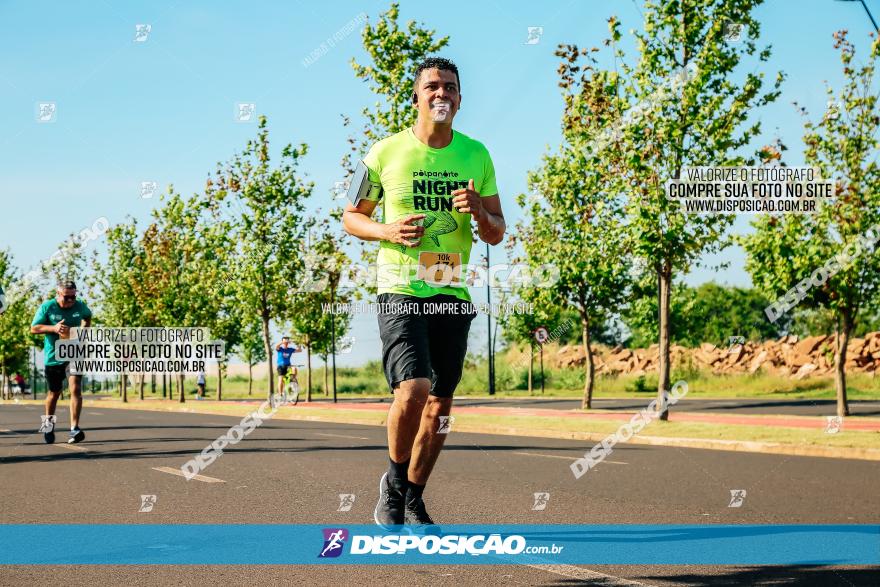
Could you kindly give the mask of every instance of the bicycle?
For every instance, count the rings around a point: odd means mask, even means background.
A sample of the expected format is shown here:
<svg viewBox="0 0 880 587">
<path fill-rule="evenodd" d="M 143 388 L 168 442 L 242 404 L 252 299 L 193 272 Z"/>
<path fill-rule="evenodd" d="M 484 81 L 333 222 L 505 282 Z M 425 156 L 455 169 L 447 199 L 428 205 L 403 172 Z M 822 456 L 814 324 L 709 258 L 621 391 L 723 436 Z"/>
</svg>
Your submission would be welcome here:
<svg viewBox="0 0 880 587">
<path fill-rule="evenodd" d="M 279 375 L 282 385 L 282 395 L 283 405 L 290 403 L 289 396 L 293 397 L 292 405 L 297 405 L 299 398 L 299 386 L 296 377 L 291 374 Z"/>
</svg>

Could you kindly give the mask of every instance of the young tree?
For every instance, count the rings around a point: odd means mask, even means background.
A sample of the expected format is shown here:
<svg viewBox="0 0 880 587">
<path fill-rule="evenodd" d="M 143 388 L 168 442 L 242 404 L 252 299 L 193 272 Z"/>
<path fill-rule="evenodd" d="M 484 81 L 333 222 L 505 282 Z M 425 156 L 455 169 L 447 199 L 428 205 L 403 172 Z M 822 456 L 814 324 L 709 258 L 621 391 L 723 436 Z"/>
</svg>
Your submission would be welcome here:
<svg viewBox="0 0 880 587">
<path fill-rule="evenodd" d="M 659 399 L 670 389 L 670 299 L 675 272 L 687 273 L 704 254 L 717 252 L 729 244 L 726 234 L 734 216 L 721 214 L 683 214 L 676 203 L 665 198 L 665 181 L 679 177 L 684 166 L 733 166 L 751 164 L 753 160 L 738 154 L 760 131 L 760 122 L 749 123 L 758 109 L 776 99 L 784 76 L 778 72 L 772 90 L 763 93 L 764 73 L 744 71 L 744 60 L 756 58 L 758 64 L 770 59 L 769 47 L 758 51 L 755 43 L 761 26 L 751 13 L 763 0 L 675 0 L 645 3 L 644 28 L 634 34 L 640 56 L 635 66 L 627 66 L 625 53 L 617 46 L 621 36 L 617 19 L 610 19 L 611 40 L 619 70 L 598 79 L 605 87 L 598 87 L 590 94 L 599 98 L 599 115 L 613 130 L 606 146 L 589 144 L 583 146 L 595 156 L 607 151 L 614 156 L 615 165 L 604 167 L 618 179 L 621 191 L 628 194 L 627 219 L 635 257 L 646 261 L 656 276 L 659 317 Z M 724 32 L 729 23 L 743 24 L 745 33 L 740 43 L 729 43 Z M 661 420 L 669 419 L 664 402 L 657 402 Z M 588 155 L 588 165 L 595 164 Z"/>
<path fill-rule="evenodd" d="M 2 385 L 2 397 L 6 399 L 9 377 L 14 373 L 28 371 L 29 349 L 31 341 L 29 328 L 31 319 L 35 311 L 31 296 L 21 294 L 26 292 L 22 292 L 10 298 L 4 310 L 0 315 L 0 385 Z M 20 279 L 12 264 L 12 258 L 8 251 L 0 250 L 0 290 Z"/>
<path fill-rule="evenodd" d="M 334 236 L 325 222 L 319 226 L 320 230 L 312 240 L 308 255 L 312 290 L 320 295 L 307 294 L 292 308 L 302 313 L 298 316 L 291 316 L 291 320 L 300 332 L 307 335 L 309 359 L 313 345 L 325 359 L 325 395 L 329 392 L 326 383 L 326 357 L 332 355 L 334 401 L 336 401 L 336 370 L 335 359 L 339 344 L 339 339 L 348 331 L 352 317 L 351 313 L 335 313 L 336 304 L 344 305 L 350 303 L 360 284 L 343 284 L 342 279 L 350 265 L 349 257 L 338 247 L 338 237 Z M 314 318 L 320 302 L 322 315 L 312 324 L 305 323 L 305 319 Z"/>
<path fill-rule="evenodd" d="M 576 47 L 564 45 L 556 53 L 563 59 L 559 69 L 564 105 L 562 119 L 563 143 L 556 152 L 544 155 L 542 167 L 529 175 L 529 188 L 540 196 L 528 207 L 529 224 L 519 227 L 517 241 L 522 243 L 526 260 L 532 268 L 549 265 L 555 269 L 559 281 L 548 290 L 547 302 L 576 309 L 580 318 L 581 341 L 585 354 L 585 380 L 582 407 L 591 408 L 595 374 L 590 332 L 621 306 L 627 293 L 629 254 L 622 198 L 613 172 L 607 167 L 612 161 L 606 152 L 590 153 L 581 147 L 604 131 L 606 120 L 599 114 L 607 105 L 606 91 L 608 74 L 596 68 L 591 57 L 582 67 L 577 60 L 581 56 L 590 56 Z M 526 206 L 526 196 L 520 195 L 518 199 L 521 206 Z"/>
<path fill-rule="evenodd" d="M 144 252 L 139 238 L 136 220 L 131 219 L 127 222 L 112 226 L 107 233 L 107 256 L 102 262 L 95 256 L 92 260 L 92 271 L 88 280 L 94 295 L 96 308 L 93 313 L 102 325 L 110 327 L 123 327 L 142 323 L 145 314 L 148 310 L 143 303 L 143 299 L 138 296 L 139 285 L 144 278 L 141 274 Z M 120 379 L 120 395 L 123 402 L 127 402 L 127 380 L 123 374 Z"/>
<path fill-rule="evenodd" d="M 513 289 L 522 303 L 529 304 L 536 310 L 531 312 L 499 314 L 496 321 L 501 324 L 505 342 L 521 344 L 529 349 L 528 380 L 528 392 L 531 396 L 533 390 L 533 379 L 534 351 L 536 343 L 534 333 L 537 328 L 543 327 L 550 331 L 555 330 L 559 327 L 563 317 L 562 309 L 558 304 L 548 301 L 547 289 L 528 286 Z"/>
<path fill-rule="evenodd" d="M 343 167 L 348 175 L 354 172 L 351 157 L 361 158 L 373 143 L 413 125 L 418 114 L 411 102 L 413 83 L 412 74 L 419 63 L 448 45 L 449 36 L 434 40 L 435 31 L 424 28 L 413 21 L 408 21 L 404 30 L 399 25 L 399 3 L 392 3 L 387 12 L 381 13 L 375 27 L 368 22 L 362 31 L 362 44 L 369 58 L 369 64 L 361 65 L 352 57 L 351 64 L 357 78 L 363 81 L 379 99 L 372 108 L 365 107 L 361 112 L 366 122 L 361 133 L 349 138 L 351 152 L 343 157 Z M 345 127 L 352 123 L 349 118 L 343 117 Z"/>
<path fill-rule="evenodd" d="M 266 360 L 266 349 L 262 338 L 261 325 L 259 321 L 255 319 L 247 321 L 242 327 L 241 340 L 238 349 L 238 354 L 248 366 L 248 396 L 252 395 L 252 390 L 253 376 L 252 369 L 254 365 Z"/>
<path fill-rule="evenodd" d="M 300 284 L 293 304 L 287 317 L 298 334 L 299 342 L 307 347 L 307 401 L 311 401 L 311 354 L 318 346 L 328 355 L 335 355 L 332 345 L 333 338 L 340 338 L 348 331 L 351 320 L 351 314 L 334 315 L 331 308 L 333 303 L 347 304 L 368 286 L 366 281 L 375 276 L 361 274 L 351 270 L 351 259 L 338 247 L 342 236 L 333 233 L 332 226 L 338 226 L 339 212 L 330 212 L 330 218 L 317 221 L 310 226 L 308 239 L 302 246 L 308 280 Z M 325 384 L 325 394 L 328 389 Z"/>
<path fill-rule="evenodd" d="M 805 119 L 805 162 L 817 169 L 821 178 L 834 181 L 834 199 L 820 199 L 815 214 L 763 215 L 753 223 L 756 232 L 742 240 L 747 254 L 747 267 L 756 285 L 775 298 L 807 280 L 810 284 L 801 308 L 823 309 L 831 312 L 836 320 L 835 379 L 838 416 L 849 416 L 846 385 L 847 345 L 861 313 L 875 309 L 880 288 L 880 255 L 876 254 L 880 237 L 880 167 L 877 162 L 880 109 L 875 70 L 880 52 L 880 41 L 873 39 L 867 63 L 855 63 L 855 49 L 844 30 L 834 34 L 835 48 L 839 49 L 845 82 L 839 93 L 827 86 L 828 106 L 822 118 L 816 121 Z"/>
<path fill-rule="evenodd" d="M 305 239 L 308 227 L 305 217 L 305 201 L 311 194 L 314 184 L 304 182 L 297 174 L 300 160 L 308 152 L 305 144 L 295 147 L 286 144 L 274 166 L 271 160 L 266 116 L 260 116 L 257 139 L 249 141 L 241 154 L 237 154 L 227 163 L 219 166 L 205 193 L 216 209 L 222 209 L 225 215 L 232 218 L 230 239 L 237 244 L 229 279 L 237 302 L 254 311 L 260 320 L 268 365 L 267 397 L 271 400 L 275 385 L 271 362 L 273 351 L 271 337 L 271 321 L 287 314 L 293 302 L 293 291 L 298 283 L 305 279 L 303 259 L 293 253 L 296 243 Z"/>
<path fill-rule="evenodd" d="M 312 355 L 318 348 L 329 349 L 331 336 L 331 324 L 332 314 L 325 311 L 324 304 L 327 304 L 328 295 L 323 292 L 303 292 L 297 296 L 293 309 L 291 321 L 300 343 L 305 346 L 307 355 L 306 372 L 307 401 L 311 401 L 312 387 Z"/>
</svg>

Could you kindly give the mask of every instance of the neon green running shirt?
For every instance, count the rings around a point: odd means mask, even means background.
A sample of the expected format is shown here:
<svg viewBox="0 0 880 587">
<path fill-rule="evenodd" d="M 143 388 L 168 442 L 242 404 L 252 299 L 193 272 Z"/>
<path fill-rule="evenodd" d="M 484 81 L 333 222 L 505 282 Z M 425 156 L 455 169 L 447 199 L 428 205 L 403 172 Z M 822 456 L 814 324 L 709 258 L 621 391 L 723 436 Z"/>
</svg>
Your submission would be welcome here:
<svg viewBox="0 0 880 587">
<path fill-rule="evenodd" d="M 455 211 L 452 205 L 452 191 L 468 187 L 468 180 L 473 178 L 476 191 L 484 198 L 498 194 L 493 163 L 485 145 L 455 130 L 451 141 L 445 148 L 435 149 L 421 142 L 410 128 L 375 143 L 364 159 L 371 183 L 381 183 L 384 193 L 381 203 L 386 224 L 413 214 L 425 214 L 424 222 L 425 232 L 416 248 L 381 240 L 377 263 L 378 292 L 404 294 L 423 298 L 441 294 L 452 295 L 470 302 L 470 294 L 464 281 L 472 244 L 472 215 Z M 419 271 L 420 259 L 424 268 L 449 266 L 449 272 Z M 451 267 L 462 266 L 457 274 Z"/>
</svg>

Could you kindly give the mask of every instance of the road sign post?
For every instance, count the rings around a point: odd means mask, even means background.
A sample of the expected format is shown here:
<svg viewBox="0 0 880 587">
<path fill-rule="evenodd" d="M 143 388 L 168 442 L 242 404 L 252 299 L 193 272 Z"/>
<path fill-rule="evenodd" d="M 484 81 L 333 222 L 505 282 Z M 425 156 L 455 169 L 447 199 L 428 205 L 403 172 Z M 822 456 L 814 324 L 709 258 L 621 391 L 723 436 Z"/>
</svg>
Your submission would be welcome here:
<svg viewBox="0 0 880 587">
<path fill-rule="evenodd" d="M 543 359 L 543 344 L 549 340 L 549 331 L 544 327 L 542 326 L 535 329 L 534 334 L 535 340 L 539 343 L 540 351 L 541 390 L 543 396 L 545 389 Z"/>
</svg>

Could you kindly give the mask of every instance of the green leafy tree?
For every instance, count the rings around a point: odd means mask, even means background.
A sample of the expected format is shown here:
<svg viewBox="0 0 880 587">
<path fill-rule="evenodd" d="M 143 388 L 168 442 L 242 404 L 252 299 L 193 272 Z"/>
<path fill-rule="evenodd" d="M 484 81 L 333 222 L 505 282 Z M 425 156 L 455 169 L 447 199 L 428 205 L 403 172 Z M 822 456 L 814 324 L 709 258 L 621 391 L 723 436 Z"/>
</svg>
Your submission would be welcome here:
<svg viewBox="0 0 880 587">
<path fill-rule="evenodd" d="M 296 148 L 290 144 L 284 146 L 274 166 L 270 155 L 269 134 L 266 117 L 260 116 L 257 139 L 249 141 L 241 154 L 237 154 L 228 162 L 219 166 L 206 191 L 206 198 L 212 201 L 212 207 L 230 219 L 230 239 L 236 246 L 231 263 L 234 268 L 228 275 L 237 302 L 254 310 L 260 320 L 268 364 L 267 396 L 271 399 L 275 385 L 271 362 L 272 355 L 271 322 L 285 315 L 289 310 L 297 284 L 306 279 L 304 262 L 299 256 L 291 254 L 292 244 L 305 239 L 310 224 L 305 217 L 305 201 L 311 194 L 314 184 L 304 182 L 298 175 L 298 165 L 307 152 L 305 143 Z"/>
<path fill-rule="evenodd" d="M 302 255 L 306 264 L 308 280 L 301 283 L 287 319 L 293 326 L 297 334 L 297 341 L 306 347 L 307 359 L 307 401 L 311 401 L 312 383 L 311 355 L 319 346 L 327 355 L 333 354 L 332 341 L 335 332 L 337 339 L 345 335 L 349 328 L 351 318 L 350 314 L 333 315 L 328 309 L 331 303 L 349 303 L 362 292 L 371 276 L 355 271 L 348 256 L 339 246 L 342 236 L 333 232 L 333 227 L 338 225 L 339 215 L 331 211 L 330 217 L 315 222 L 310 226 L 308 239 L 302 245 Z M 328 388 L 325 383 L 324 389 L 327 394 Z"/>
<path fill-rule="evenodd" d="M 6 398 L 9 378 L 13 373 L 24 373 L 28 371 L 29 348 L 31 344 L 31 338 L 29 333 L 30 321 L 35 311 L 31 296 L 21 294 L 26 292 L 21 292 L 17 295 L 8 297 L 6 309 L 0 315 L 0 383 L 3 387 L 2 392 L 4 399 Z M 20 279 L 12 264 L 12 258 L 8 251 L 0 250 L 0 288 L 7 290 L 12 283 Z"/>
<path fill-rule="evenodd" d="M 603 167 L 620 182 L 620 190 L 628 195 L 627 218 L 635 258 L 644 260 L 656 276 L 658 307 L 660 356 L 658 394 L 661 399 L 670 386 L 670 311 L 673 279 L 676 272 L 687 273 L 704 254 L 717 252 L 730 243 L 726 234 L 734 216 L 719 214 L 685 214 L 665 197 L 665 181 L 680 176 L 683 166 L 731 166 L 751 164 L 753 160 L 739 154 L 760 132 L 760 122 L 749 123 L 757 109 L 777 99 L 784 75 L 777 73 L 772 89 L 764 93 L 764 73 L 743 68 L 746 59 L 757 58 L 758 64 L 770 58 L 770 48 L 758 50 L 756 43 L 761 26 L 751 13 L 762 0 L 674 0 L 645 3 L 643 30 L 634 32 L 639 58 L 634 66 L 628 65 L 624 51 L 618 46 L 621 37 L 619 21 L 610 18 L 611 39 L 617 70 L 595 80 L 598 85 L 590 94 L 598 108 L 585 111 L 585 116 L 600 118 L 612 131 L 608 140 L 584 144 L 587 155 L 587 168 L 604 162 L 606 152 L 614 155 L 613 163 Z M 725 26 L 731 22 L 745 25 L 743 40 L 730 44 L 725 38 Z M 669 414 L 658 401 L 663 421 Z"/>
<path fill-rule="evenodd" d="M 670 327 L 670 339 L 672 343 L 695 347 L 705 342 L 720 346 L 729 344 L 730 336 L 743 336 L 747 340 L 758 341 L 780 337 L 783 332 L 779 325 L 767 322 L 764 315 L 764 309 L 771 301 L 755 289 L 724 286 L 709 282 L 693 288 L 681 283 L 674 283 L 671 298 Z M 657 339 L 658 332 L 657 315 L 657 300 L 651 280 L 643 280 L 638 283 L 637 296 L 624 313 L 624 320 L 630 332 L 629 346 L 636 348 L 648 346 Z"/>
<path fill-rule="evenodd" d="M 528 376 L 528 383 L 527 387 L 529 394 L 533 394 L 534 368 L 534 355 L 537 344 L 534 333 L 538 327 L 545 327 L 549 332 L 558 330 L 561 325 L 568 321 L 564 316 L 563 309 L 559 304 L 548 302 L 548 293 L 546 289 L 531 287 L 519 287 L 514 289 L 518 299 L 523 303 L 532 305 L 534 312 L 522 312 L 502 313 L 496 318 L 501 325 L 505 342 L 521 345 L 529 349 Z M 516 364 L 511 367 L 515 370 L 521 366 Z"/>
<path fill-rule="evenodd" d="M 448 45 L 449 37 L 435 38 L 435 31 L 427 29 L 413 21 L 408 21 L 403 29 L 399 23 L 399 3 L 392 3 L 387 12 L 381 13 L 375 25 L 367 23 L 362 32 L 362 45 L 370 60 L 365 64 L 360 64 L 352 57 L 351 64 L 357 78 L 367 84 L 369 88 L 379 99 L 372 107 L 366 107 L 360 112 L 365 120 L 363 131 L 349 138 L 351 152 L 343 158 L 343 166 L 349 176 L 353 171 L 352 156 L 360 159 L 373 143 L 413 125 L 418 114 L 411 101 L 413 86 L 412 74 L 420 62 Z M 351 125 L 351 120 L 343 116 L 345 126 Z"/>
<path fill-rule="evenodd" d="M 521 243 L 525 252 L 524 260 L 534 269 L 548 265 L 554 268 L 559 280 L 547 290 L 547 303 L 556 304 L 562 309 L 573 308 L 578 312 L 582 344 L 585 354 L 585 378 L 582 407 L 591 408 L 595 374 L 591 333 L 623 304 L 627 292 L 628 276 L 628 237 L 624 221 L 624 198 L 619 195 L 613 175 L 607 172 L 608 157 L 601 154 L 591 155 L 580 147 L 603 131 L 605 120 L 592 114 L 593 107 L 605 100 L 600 94 L 604 91 L 608 74 L 596 68 L 591 58 L 581 67 L 577 58 L 588 54 L 565 44 L 556 52 L 562 59 L 559 70 L 564 102 L 562 121 L 563 143 L 556 152 L 544 155 L 542 167 L 529 175 L 529 188 L 538 196 L 528 207 L 529 224 L 520 224 L 516 241 Z M 527 206 L 527 196 L 519 195 L 520 206 Z"/>
<path fill-rule="evenodd" d="M 148 310 L 139 294 L 144 258 L 143 246 L 138 236 L 137 222 L 133 218 L 127 222 L 110 227 L 106 234 L 107 252 L 106 258 L 100 261 L 96 255 L 92 260 L 92 271 L 89 276 L 88 281 L 93 293 L 96 307 L 93 311 L 95 322 L 108 327 L 121 327 L 140 324 L 146 319 L 145 314 Z M 127 402 L 127 379 L 123 374 L 120 378 L 120 395 L 123 402 Z"/>
<path fill-rule="evenodd" d="M 222 340 L 225 344 L 224 357 L 216 362 L 217 382 L 216 399 L 221 401 L 224 376 L 229 359 L 242 342 L 244 325 L 253 313 L 236 299 L 235 282 L 228 277 L 233 273 L 235 250 L 235 243 L 230 236 L 234 234 L 231 221 L 216 216 L 211 198 L 200 198 L 196 196 L 189 201 L 200 221 L 193 226 L 194 233 L 188 236 L 193 243 L 193 256 L 188 265 L 187 293 L 194 305 L 202 311 L 194 326 L 209 328 L 212 340 Z"/>
<path fill-rule="evenodd" d="M 876 312 L 880 275 L 880 255 L 876 254 L 880 237 L 880 167 L 877 162 L 880 109 L 875 70 L 880 52 L 880 41 L 873 39 L 868 60 L 863 64 L 855 63 L 855 48 L 843 30 L 834 34 L 835 46 L 840 52 L 845 84 L 838 92 L 827 86 L 828 107 L 819 120 L 805 119 L 805 162 L 818 170 L 818 176 L 834 182 L 834 199 L 820 199 L 815 214 L 764 215 L 754 222 L 755 232 L 742 240 L 747 254 L 746 267 L 756 285 L 775 299 L 799 285 L 807 285 L 800 307 L 830 311 L 836 324 L 835 379 L 838 416 L 848 415 L 845 365 L 849 340 L 863 311 Z"/>
</svg>

